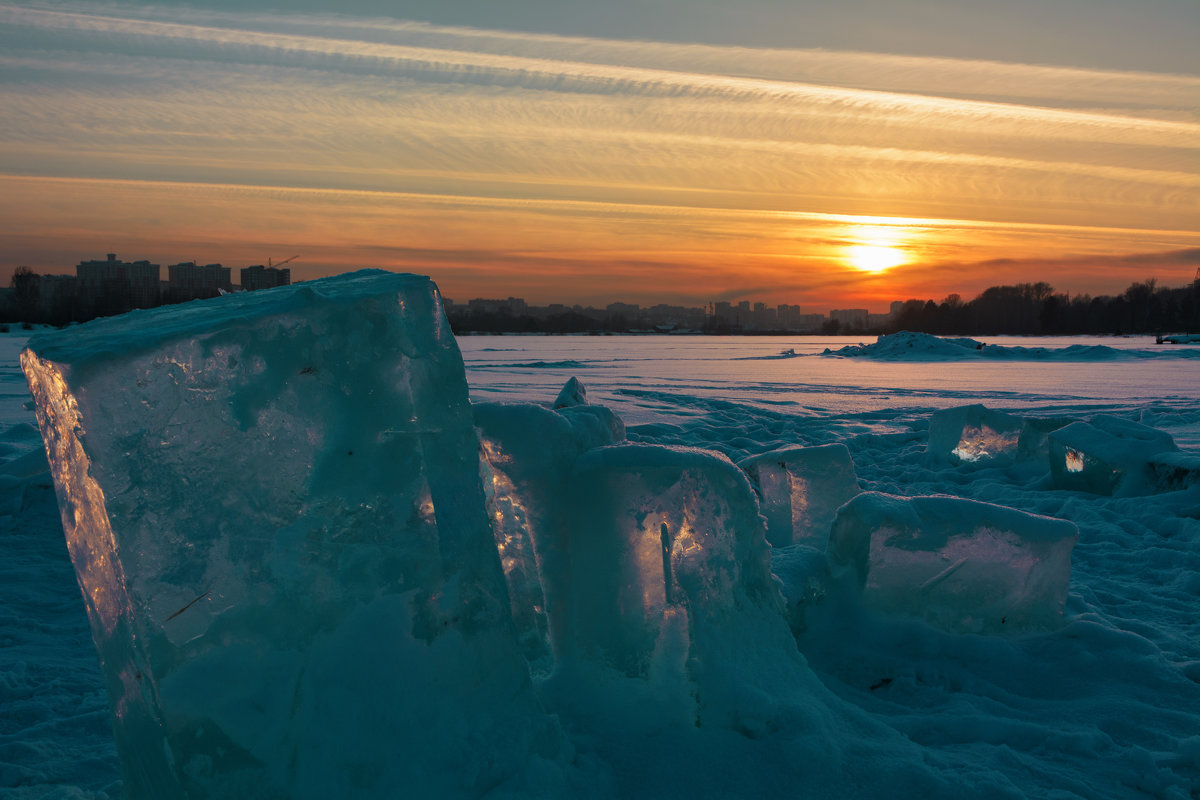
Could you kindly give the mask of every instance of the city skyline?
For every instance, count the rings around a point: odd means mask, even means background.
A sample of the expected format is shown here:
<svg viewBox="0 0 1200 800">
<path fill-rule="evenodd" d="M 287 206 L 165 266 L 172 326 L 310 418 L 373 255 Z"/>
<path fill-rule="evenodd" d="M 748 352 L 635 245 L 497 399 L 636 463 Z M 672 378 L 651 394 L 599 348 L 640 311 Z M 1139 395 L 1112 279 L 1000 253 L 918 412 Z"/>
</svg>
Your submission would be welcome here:
<svg viewBox="0 0 1200 800">
<path fill-rule="evenodd" d="M 845 313 L 862 314 L 877 319 L 897 314 L 897 307 L 907 302 L 966 302 L 976 297 L 951 289 L 942 297 L 891 296 L 860 307 L 841 306 L 814 298 L 802 303 L 770 302 L 751 296 L 726 300 L 715 298 L 695 303 L 676 303 L 660 298 L 651 298 L 632 302 L 618 293 L 605 297 L 597 297 L 585 302 L 563 297 L 531 300 L 502 292 L 488 296 L 460 295 L 458 300 L 442 290 L 443 301 L 448 306 L 482 308 L 498 305 L 515 314 L 525 307 L 542 310 L 583 309 L 593 312 L 621 313 L 623 307 L 644 312 L 654 308 L 683 308 L 721 317 L 720 307 L 742 313 L 769 311 L 829 319 Z M 153 267 L 163 298 L 182 289 L 182 301 L 216 296 L 218 286 L 225 291 L 254 290 L 292 283 L 291 267 L 283 268 L 300 258 L 299 254 L 277 261 L 267 258 L 267 263 L 240 267 L 226 267 L 221 263 L 194 259 L 172 263 L 155 263 L 152 259 L 140 258 L 127 262 L 108 252 L 103 258 L 83 258 L 66 272 L 60 265 L 32 272 L 52 285 L 43 284 L 43 292 L 49 291 L 52 295 L 62 291 L 56 284 L 65 279 L 72 281 L 83 276 L 80 270 L 89 268 L 91 276 L 80 285 L 98 282 L 103 266 Z M 1097 297 L 1120 297 L 1140 284 L 1161 289 L 1179 288 L 1200 291 L 1200 269 L 1199 265 L 1190 280 L 1164 281 L 1153 276 Z M 1048 292 L 1069 298 L 1092 295 L 1041 281 L 1016 281 L 1010 284 L 993 284 L 984 290 L 1005 287 L 1046 286 Z M 233 269 L 241 275 L 241 283 L 232 283 Z M 7 286 L 0 286 L 0 296 L 6 291 Z M 167 277 L 162 277 L 162 269 L 167 269 Z M 19 269 L 30 269 L 26 264 Z"/>
<path fill-rule="evenodd" d="M 1046 280 L 1061 291 L 1114 295 L 1136 280 L 1189 283 L 1200 260 L 1200 72 L 1188 46 L 1200 32 L 1200 6 L 1186 0 L 1017 2 L 1000 7 L 935 0 L 919 5 L 862 0 L 838 6 L 754 0 L 734 13 L 714 2 L 620 2 L 603 12 L 578 4 L 407 4 L 404 14 L 373 0 L 326 6 L 315 0 L 283 13 L 267 0 L 236 4 L 202 0 L 187 9 L 128 3 L 0 4 L 0 189 L 1 283 L 21 264 L 48 273 L 102 249 L 165 263 L 181 258 L 256 265 L 302 252 L 292 269 L 298 281 L 366 266 L 431 275 L 448 297 L 523 296 L 531 302 L 701 304 L 748 299 L 810 308 L 885 307 L 894 299 L 973 295 L 993 285 Z"/>
</svg>

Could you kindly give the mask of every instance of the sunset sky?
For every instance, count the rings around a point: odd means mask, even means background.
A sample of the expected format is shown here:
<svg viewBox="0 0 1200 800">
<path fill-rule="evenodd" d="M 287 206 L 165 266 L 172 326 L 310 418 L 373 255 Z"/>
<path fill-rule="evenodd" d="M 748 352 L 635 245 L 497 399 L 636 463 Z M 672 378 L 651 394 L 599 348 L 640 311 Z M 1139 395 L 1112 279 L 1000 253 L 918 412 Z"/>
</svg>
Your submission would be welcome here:
<svg viewBox="0 0 1200 800">
<path fill-rule="evenodd" d="M 233 268 L 291 257 L 294 281 L 370 266 L 431 275 L 449 298 L 520 296 L 531 302 L 703 303 L 728 299 L 884 310 L 892 299 L 970 296 L 993 284 L 1046 280 L 1062 292 L 1119 293 L 1131 282 L 1153 277 L 1168 287 L 1190 282 L 1200 264 L 1200 8 L 1198 0 L 848 0 L 836 3 L 807 0 L 592 0 L 290 2 L 205 0 L 194 4 L 0 3 L 0 283 L 22 263 L 44 273 L 71 273 L 76 262 L 112 252 L 127 260 L 220 262 Z"/>
</svg>

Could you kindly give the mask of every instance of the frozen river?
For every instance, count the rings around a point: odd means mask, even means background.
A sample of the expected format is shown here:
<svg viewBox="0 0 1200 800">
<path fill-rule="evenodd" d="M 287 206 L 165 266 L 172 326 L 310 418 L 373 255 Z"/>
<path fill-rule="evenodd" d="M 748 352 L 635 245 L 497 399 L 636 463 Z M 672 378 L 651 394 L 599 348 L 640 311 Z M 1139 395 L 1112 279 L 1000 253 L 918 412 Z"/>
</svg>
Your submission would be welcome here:
<svg viewBox="0 0 1200 800">
<path fill-rule="evenodd" d="M 630 440 L 714 449 L 736 459 L 785 446 L 842 442 L 850 449 L 861 488 L 908 496 L 942 494 L 973 499 L 1073 522 L 1081 533 L 1072 558 L 1065 624 L 1058 630 L 1021 636 L 954 635 L 915 622 L 867 614 L 819 618 L 796 641 L 807 664 L 836 702 L 871 721 L 860 734 L 883 743 L 878 756 L 855 765 L 864 777 L 881 769 L 894 776 L 895 797 L 1136 798 L 1195 799 L 1200 792 L 1200 487 L 1136 497 L 1106 497 L 1052 489 L 1044 472 L 1030 466 L 973 470 L 929 461 L 925 452 L 931 413 L 973 402 L 1023 415 L 1084 419 L 1101 412 L 1161 428 L 1190 452 L 1200 452 L 1200 347 L 1156 346 L 1150 338 L 986 339 L 983 350 L 918 337 L 899 349 L 863 347 L 859 337 L 473 336 L 459 338 L 473 401 L 550 403 L 571 376 L 585 383 L 590 402 L 610 406 L 625 420 Z M 103 688 L 47 475 L 21 466 L 40 446 L 17 358 L 24 336 L 0 334 L 0 797 L 20 800 L 55 797 L 116 798 L 120 777 Z M 596 797 L 856 796 L 851 787 L 806 786 L 807 764 L 863 749 L 855 730 L 816 745 L 804 736 L 803 702 L 775 728 L 738 733 L 659 725 L 652 686 L 641 696 L 626 686 L 592 708 L 571 705 L 552 681 L 540 687 L 577 737 L 579 774 L 604 776 L 591 790 Z M 747 671 L 761 667 L 750 649 L 740 654 Z"/>
<path fill-rule="evenodd" d="M 1200 444 L 1200 346 L 1156 346 L 1152 337 L 986 337 L 978 340 L 997 351 L 998 357 L 919 352 L 905 358 L 822 356 L 875 339 L 854 337 L 560 336 L 466 336 L 459 339 L 474 400 L 547 402 L 572 375 L 583 381 L 594 401 L 612 406 L 629 424 L 693 419 L 720 400 L 782 415 L 818 416 L 831 423 L 868 424 L 892 431 L 936 409 L 971 403 L 1048 415 L 1101 411 L 1134 415 L 1170 429 L 1180 443 Z"/>
</svg>

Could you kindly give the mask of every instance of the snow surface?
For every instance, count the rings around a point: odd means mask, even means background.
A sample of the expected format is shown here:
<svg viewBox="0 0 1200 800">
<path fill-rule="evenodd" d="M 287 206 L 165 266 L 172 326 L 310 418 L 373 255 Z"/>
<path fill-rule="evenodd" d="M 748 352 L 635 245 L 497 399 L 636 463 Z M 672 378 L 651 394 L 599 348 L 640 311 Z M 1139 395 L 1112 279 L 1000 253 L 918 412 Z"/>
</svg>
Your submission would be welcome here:
<svg viewBox="0 0 1200 800">
<path fill-rule="evenodd" d="M 1053 488 L 1047 465 L 1034 457 L 971 468 L 927 457 L 932 413 L 977 402 L 1030 419 L 1089 421 L 1101 412 L 1169 433 L 1182 452 L 1152 458 L 1182 471 L 1200 444 L 1200 363 L 1183 348 L 1155 349 L 1152 340 L 988 340 L 984 350 L 1012 348 L 1009 356 L 988 358 L 954 353 L 924 358 L 945 365 L 934 371 L 903 356 L 822 355 L 858 345 L 852 339 L 628 337 L 471 337 L 460 340 L 473 401 L 534 402 L 548 407 L 571 376 L 586 382 L 589 402 L 618 412 L 630 442 L 714 450 L 735 461 L 787 447 L 844 443 L 863 489 L 901 496 L 950 495 L 1068 521 L 1078 527 L 1062 626 L 1052 631 L 1002 636 L 953 633 L 854 602 L 853 588 L 826 576 L 823 553 L 804 544 L 775 550 L 770 565 L 788 600 L 806 599 L 802 625 L 789 611 L 790 634 L 756 604 L 729 612 L 740 622 L 703 641 L 708 673 L 690 652 L 687 614 L 664 613 L 658 647 L 638 669 L 617 671 L 580 659 L 533 681 L 537 694 L 569 737 L 570 753 L 529 759 L 516 782 L 496 787 L 486 796 L 701 797 L 898 797 L 1195 798 L 1200 792 L 1200 487 L 1192 483 L 1134 498 Z M 104 686 L 47 472 L 37 468 L 39 447 L 17 358 L 26 337 L 15 331 L 0 339 L 0 797 L 119 797 L 120 777 Z"/>
</svg>

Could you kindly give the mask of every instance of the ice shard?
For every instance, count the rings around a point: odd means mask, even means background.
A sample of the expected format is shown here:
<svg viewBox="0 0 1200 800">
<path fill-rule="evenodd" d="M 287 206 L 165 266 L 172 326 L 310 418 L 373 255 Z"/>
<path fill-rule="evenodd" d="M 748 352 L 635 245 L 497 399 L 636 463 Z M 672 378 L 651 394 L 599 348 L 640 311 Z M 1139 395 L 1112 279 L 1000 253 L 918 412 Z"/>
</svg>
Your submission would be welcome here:
<svg viewBox="0 0 1200 800">
<path fill-rule="evenodd" d="M 1077 527 L 1069 521 L 1033 515 L 1010 508 L 949 496 L 902 497 L 867 491 L 841 508 L 831 534 L 829 552 L 834 562 L 850 568 L 857 575 L 866 605 L 883 611 L 918 617 L 936 626 L 955 632 L 995 633 L 1053 627 L 1061 623 L 1069 582 L 1071 552 L 1078 537 Z"/>
<path fill-rule="evenodd" d="M 803 543 L 823 550 L 838 508 L 861 491 L 848 448 L 841 443 L 820 446 L 784 448 L 745 459 L 738 464 L 748 475 L 759 498 L 766 525 L 767 540 L 776 548 Z"/>
<path fill-rule="evenodd" d="M 1132 421 L 1108 415 L 1097 415 L 1088 422 L 1077 422 L 1050 433 L 1048 439 L 1051 477 L 1056 488 L 1081 491 L 1104 495 L 1131 495 L 1152 493 L 1162 487 L 1156 476 L 1158 469 L 1151 464 L 1151 460 L 1179 451 L 1172 437 L 1163 431 Z"/>
<path fill-rule="evenodd" d="M 571 472 L 578 455 L 593 447 L 613 444 L 624 439 L 624 425 L 609 408 L 581 405 L 552 410 L 532 404 L 476 403 L 473 409 L 482 447 L 481 469 L 495 541 L 508 584 L 512 612 L 527 660 L 541 673 L 553 666 L 550 628 L 560 631 L 565 627 L 569 585 L 567 494 Z"/>
<path fill-rule="evenodd" d="M 473 796 L 511 780 L 533 752 L 553 757 L 561 735 L 538 705 L 517 641 L 480 483 L 478 449 L 461 359 L 434 285 L 427 278 L 371 271 L 125 315 L 33 338 L 22 357 L 59 497 L 63 524 L 107 683 L 127 799 Z"/>
<path fill-rule="evenodd" d="M 553 403 L 553 408 L 556 409 L 579 406 L 588 404 L 587 398 L 586 389 L 582 383 L 577 377 L 572 377 L 565 384 Z"/>
<path fill-rule="evenodd" d="M 1015 460 L 1024 421 L 1019 417 L 990 409 L 980 404 L 938 410 L 931 416 L 927 452 L 935 460 L 975 466 L 1000 466 L 1010 464 Z"/>
</svg>

